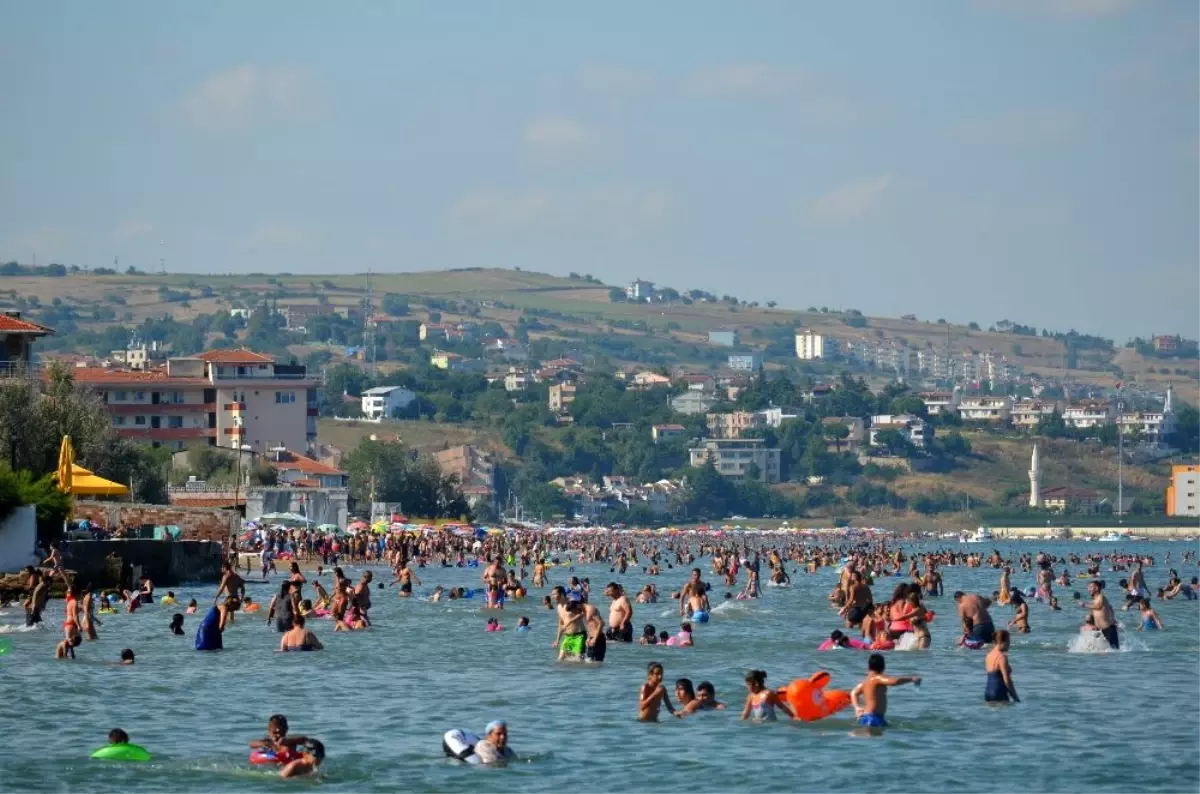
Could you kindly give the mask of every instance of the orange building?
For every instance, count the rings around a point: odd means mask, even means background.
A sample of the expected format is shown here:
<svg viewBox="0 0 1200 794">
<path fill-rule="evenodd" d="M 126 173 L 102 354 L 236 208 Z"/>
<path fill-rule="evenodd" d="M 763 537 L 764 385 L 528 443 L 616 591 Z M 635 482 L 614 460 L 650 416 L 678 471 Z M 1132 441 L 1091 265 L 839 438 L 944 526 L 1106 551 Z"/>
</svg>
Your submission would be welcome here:
<svg viewBox="0 0 1200 794">
<path fill-rule="evenodd" d="M 1170 478 L 1166 491 L 1166 512 L 1168 516 L 1200 517 L 1200 465 L 1173 465 Z"/>
</svg>

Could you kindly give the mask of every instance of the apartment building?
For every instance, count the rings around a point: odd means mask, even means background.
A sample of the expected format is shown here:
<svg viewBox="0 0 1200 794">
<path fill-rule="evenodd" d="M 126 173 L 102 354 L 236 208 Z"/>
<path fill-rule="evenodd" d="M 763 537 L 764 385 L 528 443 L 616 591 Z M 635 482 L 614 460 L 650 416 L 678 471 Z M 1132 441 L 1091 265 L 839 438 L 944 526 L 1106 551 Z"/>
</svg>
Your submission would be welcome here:
<svg viewBox="0 0 1200 794">
<path fill-rule="evenodd" d="M 1079 429 L 1090 429 L 1100 427 L 1112 423 L 1116 417 L 1115 406 L 1108 400 L 1083 400 L 1067 406 L 1062 413 L 1063 420 L 1067 426 Z"/>
<path fill-rule="evenodd" d="M 193 357 L 168 359 L 165 367 L 143 370 L 79 367 L 72 370 L 76 382 L 95 390 L 101 397 L 119 435 L 178 450 L 197 445 L 217 446 L 236 449 L 245 446 L 262 455 L 274 447 L 308 450 L 317 437 L 317 380 L 309 377 L 303 364 L 277 364 L 272 357 L 245 349 L 208 351 Z"/>
<path fill-rule="evenodd" d="M 932 443 L 934 436 L 934 429 L 931 425 L 918 417 L 909 413 L 899 415 L 878 415 L 872 416 L 869 431 L 869 445 L 873 447 L 884 446 L 880 441 L 878 434 L 888 430 L 895 430 L 911 443 L 916 449 L 927 450 Z"/>
<path fill-rule="evenodd" d="M 372 420 L 392 418 L 396 411 L 404 409 L 416 399 L 416 394 L 412 390 L 399 386 L 381 386 L 368 389 L 363 392 L 361 408 L 364 417 Z"/>
<path fill-rule="evenodd" d="M 780 479 L 780 466 L 781 450 L 777 448 L 767 448 L 763 439 L 707 439 L 701 446 L 689 448 L 690 466 L 701 467 L 711 460 L 717 472 L 734 480 L 743 480 L 752 464 L 757 467 L 761 481 L 768 483 L 777 483 Z"/>
<path fill-rule="evenodd" d="M 1031 430 L 1035 429 L 1042 420 L 1050 418 L 1058 409 L 1058 403 L 1054 401 L 1022 400 L 1013 404 L 1010 413 L 1010 418 L 1013 426 L 1020 429 Z"/>
<path fill-rule="evenodd" d="M 1166 491 L 1166 515 L 1171 516 L 1177 516 L 1196 517 L 1200 516 L 1200 466 L 1194 465 L 1173 465 L 1171 471 L 1170 478 Z"/>
<path fill-rule="evenodd" d="M 811 360 L 829 358 L 833 357 L 836 351 L 836 342 L 832 337 L 816 333 L 809 328 L 795 334 L 795 347 L 797 357 L 802 360 Z"/>
<path fill-rule="evenodd" d="M 569 406 L 574 402 L 576 396 L 577 388 L 575 384 L 571 383 L 558 383 L 550 386 L 549 390 L 548 403 L 549 410 L 556 413 L 561 413 L 569 410 Z"/>
<path fill-rule="evenodd" d="M 957 411 L 958 396 L 956 392 L 934 391 L 921 393 L 917 396 L 924 402 L 928 416 L 935 416 L 944 413 L 952 413 Z"/>
<path fill-rule="evenodd" d="M 471 507 L 482 504 L 495 508 L 496 473 L 493 458 L 470 444 L 446 449 L 435 454 L 438 463 L 443 475 L 457 477 L 464 495 Z"/>
<path fill-rule="evenodd" d="M 626 296 L 628 300 L 633 301 L 643 302 L 652 300 L 655 294 L 654 283 L 646 281 L 640 279 L 636 279 L 627 286 L 625 290 Z"/>
<path fill-rule="evenodd" d="M 695 415 L 708 412 L 717 402 L 716 397 L 693 391 L 687 391 L 682 394 L 671 399 L 670 404 L 672 411 L 688 415 Z"/>
<path fill-rule="evenodd" d="M 652 426 L 651 430 L 652 440 L 656 443 L 662 440 L 681 436 L 686 433 L 686 427 L 678 424 L 657 424 Z"/>
<path fill-rule="evenodd" d="M 764 417 L 757 412 L 743 411 L 736 411 L 727 413 L 708 413 L 705 418 L 710 437 L 725 439 L 738 439 L 748 430 L 765 426 L 766 422 Z"/>
<path fill-rule="evenodd" d="M 960 417 L 963 421 L 988 422 L 1000 423 L 1008 420 L 1012 404 L 1011 398 L 1007 396 L 970 396 L 959 399 L 958 409 Z"/>
<path fill-rule="evenodd" d="M 748 354 L 730 354 L 727 359 L 727 364 L 730 369 L 737 371 L 745 371 L 756 372 L 762 368 L 763 362 L 761 353 L 750 353 Z"/>
</svg>

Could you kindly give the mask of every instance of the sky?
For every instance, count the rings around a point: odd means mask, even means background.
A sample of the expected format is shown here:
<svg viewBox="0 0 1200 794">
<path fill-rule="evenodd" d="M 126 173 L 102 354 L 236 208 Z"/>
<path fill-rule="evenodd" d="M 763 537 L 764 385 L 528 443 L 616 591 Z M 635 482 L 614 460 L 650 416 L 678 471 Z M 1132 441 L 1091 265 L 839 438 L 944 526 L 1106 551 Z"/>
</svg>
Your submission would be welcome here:
<svg viewBox="0 0 1200 794">
<path fill-rule="evenodd" d="M 1197 336 L 1200 319 L 1200 95 L 1197 4 L 1188 0 L 928 0 L 916 3 L 680 0 L 583 4 L 542 1 L 342 4 L 301 0 L 0 3 L 0 261 L 153 268 L 179 272 L 383 273 L 477 266 L 588 273 L 615 285 L 637 278 L 797 308 L 813 305 L 988 325 L 1000 320 L 1101 334 L 1119 341 L 1160 332 Z"/>
</svg>

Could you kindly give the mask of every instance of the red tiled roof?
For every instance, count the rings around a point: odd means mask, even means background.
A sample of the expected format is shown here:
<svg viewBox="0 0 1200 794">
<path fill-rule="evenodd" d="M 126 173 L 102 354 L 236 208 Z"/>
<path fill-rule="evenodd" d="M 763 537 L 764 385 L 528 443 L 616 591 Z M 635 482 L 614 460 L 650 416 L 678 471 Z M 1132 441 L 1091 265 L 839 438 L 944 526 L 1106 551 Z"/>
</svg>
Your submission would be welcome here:
<svg viewBox="0 0 1200 794">
<path fill-rule="evenodd" d="M 42 335 L 54 333 L 52 329 L 8 314 L 0 314 L 0 332 L 7 333 L 24 333 Z"/>
<path fill-rule="evenodd" d="M 181 507 L 210 508 L 232 508 L 235 502 L 232 496 L 210 497 L 197 497 L 177 496 L 172 495 L 169 499 L 170 506 Z M 236 504 L 240 505 L 246 503 L 244 494 L 238 494 Z"/>
<path fill-rule="evenodd" d="M 210 363 L 273 363 L 275 359 L 264 354 L 257 353 L 246 348 L 234 350 L 223 349 L 207 351 L 194 356 Z"/>
<path fill-rule="evenodd" d="M 321 486 L 318 480 L 306 478 L 302 478 L 293 481 L 291 484 L 299 487 L 306 487 L 315 488 Z"/>
<path fill-rule="evenodd" d="M 308 475 L 327 475 L 331 476 L 344 474 L 344 472 L 313 459 L 296 453 L 289 450 L 283 453 L 284 460 L 277 461 L 268 457 L 268 463 L 276 469 L 285 470 L 296 470 Z"/>
<path fill-rule="evenodd" d="M 173 386 L 194 386 L 209 385 L 208 380 L 201 378 L 169 378 L 165 369 L 157 369 L 142 371 L 106 368 L 102 367 L 74 367 L 69 370 L 75 382 L 101 384 L 127 384 L 168 382 Z"/>
</svg>

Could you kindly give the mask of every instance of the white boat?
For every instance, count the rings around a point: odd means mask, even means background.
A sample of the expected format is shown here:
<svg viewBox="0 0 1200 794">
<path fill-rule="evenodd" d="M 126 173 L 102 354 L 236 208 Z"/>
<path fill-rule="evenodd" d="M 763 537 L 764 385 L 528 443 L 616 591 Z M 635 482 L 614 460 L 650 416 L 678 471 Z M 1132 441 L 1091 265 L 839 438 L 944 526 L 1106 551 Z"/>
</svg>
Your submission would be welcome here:
<svg viewBox="0 0 1200 794">
<path fill-rule="evenodd" d="M 975 532 L 970 534 L 964 533 L 959 536 L 959 543 L 981 543 L 990 542 L 994 539 L 992 533 L 985 527 L 980 526 Z"/>
<path fill-rule="evenodd" d="M 1129 539 L 1115 532 L 1110 532 L 1096 540 L 1099 542 L 1121 542 Z"/>
</svg>

